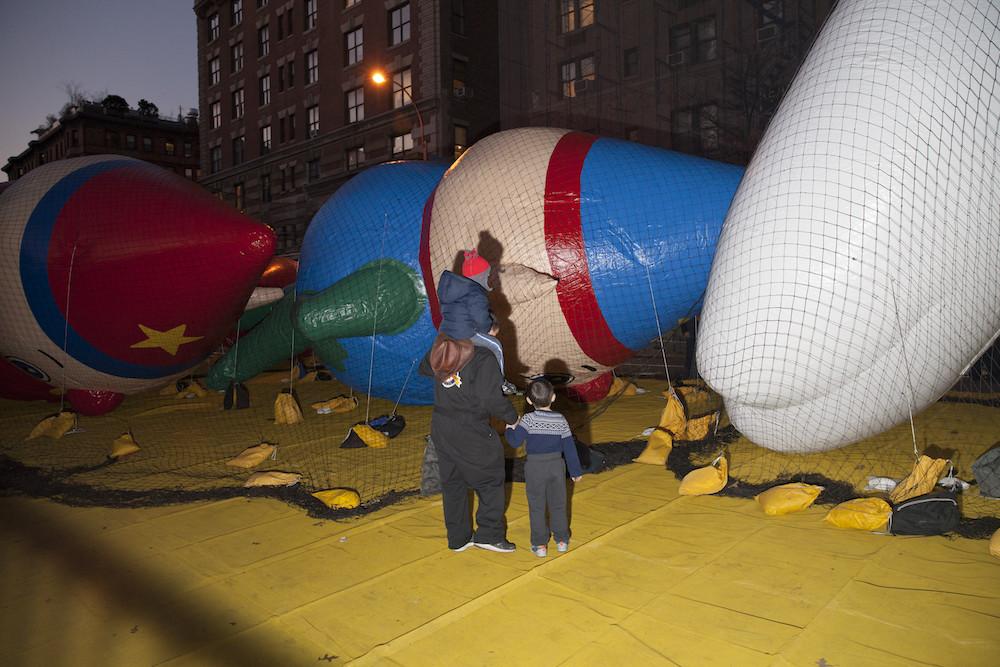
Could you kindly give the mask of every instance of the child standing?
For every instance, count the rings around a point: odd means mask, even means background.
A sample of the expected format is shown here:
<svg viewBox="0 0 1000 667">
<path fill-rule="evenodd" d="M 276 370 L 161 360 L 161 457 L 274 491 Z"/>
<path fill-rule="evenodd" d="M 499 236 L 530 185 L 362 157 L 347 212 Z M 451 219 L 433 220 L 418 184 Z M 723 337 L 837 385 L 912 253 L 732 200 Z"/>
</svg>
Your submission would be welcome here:
<svg viewBox="0 0 1000 667">
<path fill-rule="evenodd" d="M 526 445 L 525 480 L 530 519 L 532 552 L 539 557 L 546 557 L 549 536 L 554 536 L 558 552 L 568 551 L 570 534 L 568 525 L 565 476 L 567 468 L 574 482 L 581 480 L 582 472 L 573 437 L 566 419 L 560 414 L 550 409 L 556 395 L 552 384 L 543 378 L 531 382 L 526 394 L 527 402 L 535 407 L 535 411 L 524 415 L 517 424 L 507 426 L 506 439 L 511 446 L 519 446 L 522 442 Z"/>
<path fill-rule="evenodd" d="M 497 358 L 502 374 L 504 374 L 504 363 L 503 348 L 496 336 L 498 330 L 489 308 L 488 291 L 488 281 L 491 271 L 491 265 L 474 249 L 465 251 L 461 277 L 450 271 L 443 271 L 438 282 L 438 296 L 442 319 L 439 332 L 457 340 L 468 339 L 476 346 L 485 348 Z M 516 387 L 504 379 L 502 386 L 503 394 L 508 395 L 516 393 Z"/>
</svg>

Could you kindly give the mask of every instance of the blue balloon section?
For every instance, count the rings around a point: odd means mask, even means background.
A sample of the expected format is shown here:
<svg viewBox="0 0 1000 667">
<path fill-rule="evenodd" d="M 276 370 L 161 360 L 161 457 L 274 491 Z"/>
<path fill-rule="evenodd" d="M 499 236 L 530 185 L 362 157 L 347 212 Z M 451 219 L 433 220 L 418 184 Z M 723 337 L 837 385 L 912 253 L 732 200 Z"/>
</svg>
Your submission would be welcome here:
<svg viewBox="0 0 1000 667">
<path fill-rule="evenodd" d="M 394 162 L 373 167 L 361 173 L 339 189 L 316 214 L 310 224 L 303 242 L 296 290 L 301 294 L 322 291 L 366 264 L 383 257 L 396 259 L 421 274 L 418 257 L 423 209 L 448 166 L 439 162 Z M 339 379 L 361 392 L 367 391 L 371 369 L 371 394 L 394 400 L 404 388 L 401 402 L 408 404 L 430 404 L 434 398 L 432 382 L 418 373 L 417 366 L 436 335 L 430 316 L 429 309 L 425 308 L 418 321 L 406 331 L 393 335 L 375 335 L 374 364 L 372 364 L 372 337 L 344 338 L 339 341 L 348 353 L 344 371 L 335 373 Z"/>
<path fill-rule="evenodd" d="M 676 327 L 678 318 L 698 313 L 724 217 L 744 171 L 741 167 L 620 140 L 599 138 L 589 150 L 581 174 L 581 221 L 592 285 L 602 312 L 616 338 L 633 351 L 644 348 L 656 334 L 655 323 L 657 316 L 664 332 Z M 651 292 L 655 299 L 655 316 Z"/>
</svg>

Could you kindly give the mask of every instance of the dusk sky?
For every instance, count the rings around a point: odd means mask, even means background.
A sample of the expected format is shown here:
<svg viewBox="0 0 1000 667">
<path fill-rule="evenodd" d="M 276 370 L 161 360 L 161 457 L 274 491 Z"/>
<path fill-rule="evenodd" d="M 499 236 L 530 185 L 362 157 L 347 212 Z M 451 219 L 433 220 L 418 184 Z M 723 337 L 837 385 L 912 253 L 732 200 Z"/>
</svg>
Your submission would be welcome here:
<svg viewBox="0 0 1000 667">
<path fill-rule="evenodd" d="M 67 100 L 66 84 L 74 84 L 87 93 L 106 91 L 123 96 L 133 108 L 142 97 L 159 106 L 161 116 L 176 118 L 179 105 L 184 112 L 197 105 L 196 21 L 191 0 L 0 0 L 0 165 L 26 149 L 33 129 L 44 123 L 46 115 L 57 113 Z"/>
</svg>

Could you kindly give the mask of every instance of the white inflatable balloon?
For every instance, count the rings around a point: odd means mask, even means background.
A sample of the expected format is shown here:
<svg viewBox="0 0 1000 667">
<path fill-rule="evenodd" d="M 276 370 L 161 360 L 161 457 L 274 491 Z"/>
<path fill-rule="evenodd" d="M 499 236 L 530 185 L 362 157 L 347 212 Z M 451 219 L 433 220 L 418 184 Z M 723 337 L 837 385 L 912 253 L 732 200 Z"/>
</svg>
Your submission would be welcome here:
<svg viewBox="0 0 1000 667">
<path fill-rule="evenodd" d="M 842 0 L 830 17 L 788 91 L 750 165 L 727 217 L 710 277 L 698 347 L 698 366 L 708 383 L 724 397 L 734 425 L 755 443 L 777 451 L 806 452 L 829 450 L 884 431 L 937 400 L 997 336 L 1000 325 L 1000 172 L 997 161 L 1000 126 L 1000 3 L 994 0 Z"/>
</svg>

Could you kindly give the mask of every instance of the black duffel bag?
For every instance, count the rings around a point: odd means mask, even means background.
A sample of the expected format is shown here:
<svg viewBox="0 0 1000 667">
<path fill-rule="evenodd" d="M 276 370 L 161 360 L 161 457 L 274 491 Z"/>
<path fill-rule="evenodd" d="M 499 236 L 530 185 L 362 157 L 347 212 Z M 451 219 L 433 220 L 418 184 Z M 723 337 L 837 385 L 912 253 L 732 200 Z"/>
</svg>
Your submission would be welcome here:
<svg viewBox="0 0 1000 667">
<path fill-rule="evenodd" d="M 888 520 L 888 532 L 895 535 L 939 535 L 954 531 L 958 527 L 961 517 L 957 501 L 954 494 L 944 491 L 935 491 L 903 501 L 893 507 Z"/>
</svg>

